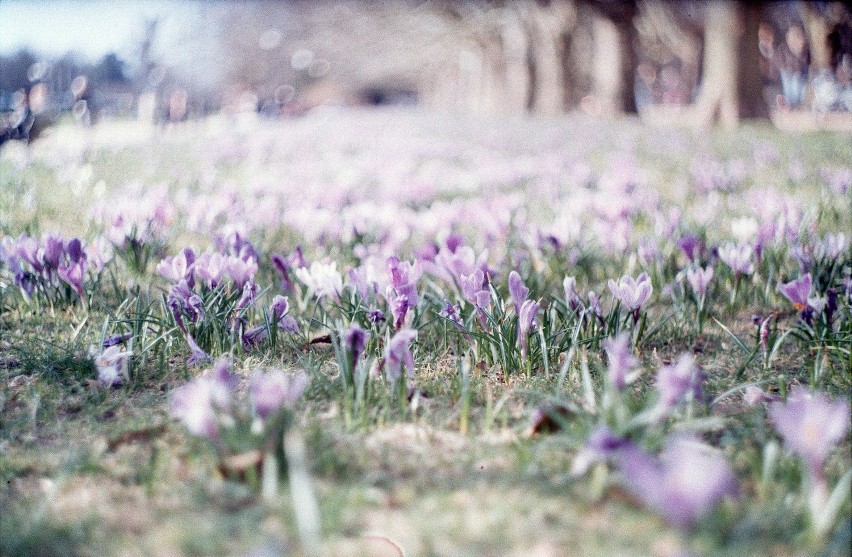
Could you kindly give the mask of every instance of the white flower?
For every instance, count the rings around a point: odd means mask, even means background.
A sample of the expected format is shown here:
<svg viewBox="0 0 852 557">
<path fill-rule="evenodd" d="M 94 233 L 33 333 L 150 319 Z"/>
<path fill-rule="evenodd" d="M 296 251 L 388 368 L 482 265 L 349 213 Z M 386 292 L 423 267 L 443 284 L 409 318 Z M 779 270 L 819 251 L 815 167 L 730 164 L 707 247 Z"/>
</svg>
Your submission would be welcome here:
<svg viewBox="0 0 852 557">
<path fill-rule="evenodd" d="M 98 374 L 98 379 L 101 384 L 105 386 L 111 386 L 121 384 L 125 379 L 127 374 L 126 369 L 126 362 L 133 352 L 125 351 L 119 344 L 105 349 L 99 354 L 95 354 L 94 361 Z"/>
<path fill-rule="evenodd" d="M 295 270 L 295 274 L 300 281 L 307 286 L 310 292 L 318 298 L 320 298 L 326 295 L 337 298 L 343 287 L 343 281 L 342 276 L 337 270 L 337 262 L 326 263 L 322 262 L 313 262 L 309 268 L 302 267 Z"/>
<path fill-rule="evenodd" d="M 740 244 L 736 245 L 729 243 L 719 247 L 718 252 L 719 258 L 728 265 L 732 269 L 734 273 L 748 275 L 754 273 L 754 266 L 751 259 L 754 254 L 754 250 L 752 246 L 748 244 Z"/>
<path fill-rule="evenodd" d="M 732 235 L 741 243 L 745 243 L 752 240 L 756 235 L 760 226 L 756 219 L 749 217 L 743 217 L 738 219 L 733 219 L 730 224 Z"/>
</svg>

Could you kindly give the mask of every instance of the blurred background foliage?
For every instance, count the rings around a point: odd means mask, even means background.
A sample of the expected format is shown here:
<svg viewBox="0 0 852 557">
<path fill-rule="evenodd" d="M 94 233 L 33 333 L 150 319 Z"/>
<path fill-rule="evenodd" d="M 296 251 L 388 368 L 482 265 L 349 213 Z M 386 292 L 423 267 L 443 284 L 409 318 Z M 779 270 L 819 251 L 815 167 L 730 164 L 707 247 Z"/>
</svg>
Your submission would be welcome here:
<svg viewBox="0 0 852 557">
<path fill-rule="evenodd" d="M 743 118 L 774 118 L 777 122 L 811 122 L 815 113 L 823 124 L 848 126 L 852 100 L 852 15 L 842 2 L 808 2 L 551 0 L 293 1 L 193 2 L 167 4 L 138 22 L 138 31 L 113 51 L 93 60 L 78 52 L 42 55 L 26 44 L 0 52 L 0 107 L 3 111 L 4 139 L 34 137 L 42 125 L 68 113 L 85 126 L 102 117 L 132 117 L 151 122 L 177 121 L 217 112 L 256 112 L 269 117 L 294 117 L 320 105 L 417 105 L 431 109 L 499 115 L 532 114 L 550 116 L 577 110 L 602 116 L 639 113 L 650 122 L 704 125 L 716 122 L 731 126 Z M 179 39 L 168 42 L 162 30 L 164 20 L 179 27 Z M 103 3 L 102 23 L 109 24 L 111 3 Z M 60 4 L 56 9 L 75 10 L 74 2 Z M 26 13 L 27 2 L 17 2 L 18 12 Z"/>
</svg>

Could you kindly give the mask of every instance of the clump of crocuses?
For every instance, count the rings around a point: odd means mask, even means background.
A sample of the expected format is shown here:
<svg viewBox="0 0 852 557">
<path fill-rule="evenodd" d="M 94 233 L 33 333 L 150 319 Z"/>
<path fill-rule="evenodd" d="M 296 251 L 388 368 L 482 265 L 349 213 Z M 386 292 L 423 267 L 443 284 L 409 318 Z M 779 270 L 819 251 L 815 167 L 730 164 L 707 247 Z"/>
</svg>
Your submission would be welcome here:
<svg viewBox="0 0 852 557">
<path fill-rule="evenodd" d="M 75 296 L 85 308 L 89 305 L 84 285 L 88 277 L 93 284 L 97 282 L 98 277 L 112 257 L 112 252 L 104 243 L 103 239 L 99 239 L 87 246 L 80 238 L 63 239 L 59 234 L 51 233 L 42 236 L 41 240 L 22 234 L 16 239 L 5 237 L 0 244 L 0 260 L 13 276 L 12 281 L 20 290 L 25 299 L 29 300 L 34 296 L 41 296 L 50 304 L 62 301 L 72 301 Z"/>
<path fill-rule="evenodd" d="M 258 345 L 269 337 L 272 332 L 279 331 L 290 334 L 294 334 L 298 332 L 299 328 L 298 323 L 289 313 L 289 302 L 287 296 L 275 295 L 269 309 L 269 321 L 247 330 L 244 330 L 242 340 L 244 349 L 250 349 Z"/>
<path fill-rule="evenodd" d="M 212 369 L 173 391 L 169 407 L 171 416 L 182 422 L 191 434 L 207 439 L 215 449 L 220 461 L 220 469 L 226 474 L 257 484 L 257 470 L 261 470 L 265 495 L 275 490 L 279 469 L 278 462 L 283 459 L 282 436 L 293 423 L 292 409 L 308 385 L 308 377 L 304 372 L 288 373 L 280 369 L 256 369 L 251 373 L 246 390 L 238 388 L 243 381 L 231 368 L 231 364 L 225 357 L 216 362 Z"/>
<path fill-rule="evenodd" d="M 690 528 L 724 499 L 738 497 L 739 486 L 732 469 L 723 454 L 719 451 L 693 438 L 680 436 L 672 437 L 659 457 L 648 453 L 631 441 L 616 434 L 603 425 L 591 434 L 585 446 L 576 456 L 572 472 L 576 475 L 582 475 L 596 462 L 610 462 L 620 474 L 619 481 L 641 503 L 658 513 L 673 525 L 684 528 Z"/>
<path fill-rule="evenodd" d="M 259 289 L 254 279 L 258 269 L 256 251 L 246 240 L 240 240 L 238 253 L 222 252 L 206 252 L 197 256 L 192 248 L 184 248 L 177 256 L 164 258 L 157 266 L 158 274 L 174 282 L 169 289 L 166 302 L 168 310 L 181 334 L 189 346 L 192 353 L 187 363 L 196 364 L 210 359 L 208 353 L 214 345 L 225 346 L 229 338 L 241 339 L 245 347 L 249 347 L 256 341 L 262 340 L 265 332 L 256 329 L 248 330 L 246 314 L 255 304 Z M 273 323 L 288 331 L 295 328 L 289 319 L 283 322 L 286 311 L 286 300 L 284 300 L 285 309 L 271 312 L 274 316 Z M 231 243 L 225 243 L 221 248 L 232 250 Z M 276 301 L 272 308 L 277 308 L 281 303 Z"/>
</svg>

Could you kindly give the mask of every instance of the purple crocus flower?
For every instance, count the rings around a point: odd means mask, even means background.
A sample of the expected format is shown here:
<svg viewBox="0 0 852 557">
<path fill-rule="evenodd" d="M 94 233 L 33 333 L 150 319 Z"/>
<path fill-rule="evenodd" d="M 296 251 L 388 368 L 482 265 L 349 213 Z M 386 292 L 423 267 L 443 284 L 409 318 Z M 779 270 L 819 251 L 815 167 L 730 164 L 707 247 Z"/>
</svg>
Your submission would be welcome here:
<svg viewBox="0 0 852 557">
<path fill-rule="evenodd" d="M 414 255 L 418 260 L 430 262 L 434 262 L 437 255 L 439 251 L 438 245 L 433 242 L 429 242 L 414 250 Z"/>
<path fill-rule="evenodd" d="M 288 333 L 298 333 L 298 324 L 292 316 L 288 315 L 289 307 L 288 299 L 285 296 L 277 295 L 274 298 L 269 310 L 271 318 L 271 322 L 281 330 Z M 246 349 L 257 345 L 265 340 L 269 333 L 266 324 L 263 324 L 244 332 L 243 337 L 243 344 Z"/>
<path fill-rule="evenodd" d="M 476 304 L 477 293 L 486 290 L 487 292 L 485 276 L 481 269 L 478 269 L 469 275 L 461 274 L 459 278 L 460 287 L 464 298 Z"/>
<path fill-rule="evenodd" d="M 734 497 L 739 493 L 738 482 L 727 460 L 716 449 L 692 439 L 677 436 L 666 448 L 658 460 L 640 450 L 622 451 L 619 465 L 628 489 L 647 506 L 660 514 L 669 522 L 682 528 L 689 527 L 727 496 Z"/>
<path fill-rule="evenodd" d="M 278 295 L 273 298 L 273 302 L 270 308 L 270 313 L 273 317 L 279 329 L 285 332 L 293 334 L 298 333 L 298 324 L 292 316 L 288 315 L 289 307 L 288 297 Z"/>
<path fill-rule="evenodd" d="M 209 381 L 203 381 L 199 378 L 175 389 L 169 407 L 169 413 L 184 424 L 191 434 L 216 439 L 219 435 L 219 429 L 216 423 L 216 417 L 211 402 L 211 385 Z"/>
<path fill-rule="evenodd" d="M 156 268 L 157 273 L 175 283 L 185 278 L 190 289 L 194 287 L 194 270 L 193 266 L 196 260 L 195 252 L 190 248 L 185 248 L 179 255 L 172 257 L 167 257 L 160 261 Z"/>
<path fill-rule="evenodd" d="M 778 282 L 777 290 L 791 302 L 792 302 L 798 311 L 804 312 L 808 306 L 808 299 L 812 291 L 812 278 L 810 273 L 808 273 L 798 279 L 789 282 L 785 284 Z"/>
<path fill-rule="evenodd" d="M 367 332 L 353 323 L 349 328 L 345 334 L 344 339 L 346 350 L 350 357 L 350 362 L 354 370 L 359 360 L 365 349 L 368 336 Z"/>
<path fill-rule="evenodd" d="M 216 360 L 211 370 L 205 375 L 214 383 L 214 397 L 220 406 L 226 406 L 239 383 L 239 377 L 232 372 L 230 359 L 226 356 L 222 356 Z"/>
<path fill-rule="evenodd" d="M 252 258 L 256 260 L 259 259 L 259 254 L 250 241 L 236 230 L 230 230 L 215 235 L 213 239 L 215 248 L 220 252 L 227 255 L 235 255 L 241 258 L 246 259 Z"/>
<path fill-rule="evenodd" d="M 65 252 L 65 243 L 58 234 L 52 233 L 43 236 L 42 243 L 42 257 L 44 262 L 48 269 L 57 270 Z"/>
<path fill-rule="evenodd" d="M 483 252 L 478 257 L 471 247 L 462 245 L 463 246 L 456 246 L 456 250 L 450 250 L 448 246 L 442 246 L 434 259 L 434 264 L 429 266 L 430 270 L 435 274 L 444 280 L 451 281 L 462 274 L 470 275 L 477 268 L 481 268 L 484 263 L 487 253 Z"/>
<path fill-rule="evenodd" d="M 192 323 L 204 318 L 204 306 L 200 296 L 190 289 L 185 280 L 181 280 L 170 289 L 168 299 L 168 304 L 177 323 L 183 329 L 183 321 L 180 314 L 186 314 Z"/>
<path fill-rule="evenodd" d="M 446 238 L 445 243 L 450 252 L 454 253 L 463 245 L 464 241 L 463 237 L 461 235 L 453 233 Z"/>
<path fill-rule="evenodd" d="M 668 365 L 661 367 L 657 374 L 656 383 L 657 390 L 660 394 L 660 400 L 658 406 L 658 412 L 663 415 L 674 407 L 687 395 L 691 395 L 694 400 L 702 400 L 702 386 L 704 375 L 695 363 L 691 354 L 685 353 L 680 356 L 675 364 Z"/>
<path fill-rule="evenodd" d="M 278 319 L 277 325 L 280 331 L 291 334 L 295 334 L 299 332 L 299 327 L 298 323 L 295 318 L 289 315 L 285 315 Z"/>
<path fill-rule="evenodd" d="M 704 248 L 702 240 L 698 237 L 693 235 L 686 235 L 677 240 L 677 246 L 691 262 L 695 262 L 700 255 Z"/>
<path fill-rule="evenodd" d="M 576 279 L 572 276 L 566 276 L 563 281 L 563 287 L 565 296 L 565 300 L 568 307 L 573 313 L 583 308 L 583 304 L 581 299 L 576 290 Z"/>
<path fill-rule="evenodd" d="M 226 263 L 226 267 L 228 274 L 234 283 L 237 289 L 242 290 L 245 284 L 253 279 L 258 269 L 256 259 L 252 258 L 244 259 L 238 256 L 229 256 Z"/>
<path fill-rule="evenodd" d="M 454 305 L 448 300 L 446 300 L 443 308 L 439 314 L 440 316 L 450 320 L 460 329 L 464 329 L 464 326 L 460 316 L 460 306 Z"/>
<path fill-rule="evenodd" d="M 529 294 L 529 289 L 524 284 L 520 276 L 516 271 L 512 271 L 509 275 L 508 279 L 508 283 L 510 295 L 513 301 L 516 313 L 520 315 L 522 305 L 526 301 Z"/>
<path fill-rule="evenodd" d="M 219 429 L 216 417 L 217 412 L 227 412 L 230 408 L 238 379 L 230 372 L 228 363 L 226 359 L 220 359 L 212 370 L 173 391 L 169 406 L 169 410 L 172 417 L 179 419 L 192 434 L 214 439 L 219 437 Z"/>
<path fill-rule="evenodd" d="M 462 274 L 459 278 L 461 290 L 465 298 L 473 304 L 476 309 L 478 316 L 483 327 L 487 325 L 487 317 L 486 312 L 490 311 L 491 305 L 491 296 L 485 273 L 480 268 L 469 275 Z"/>
<path fill-rule="evenodd" d="M 406 317 L 411 306 L 408 296 L 404 295 L 399 295 L 395 296 L 391 295 L 392 300 L 390 302 L 392 314 L 394 318 L 394 328 L 399 329 L 403 326 Z"/>
<path fill-rule="evenodd" d="M 653 291 L 653 287 L 647 273 L 642 273 L 635 280 L 628 275 L 623 276 L 618 282 L 610 279 L 608 285 L 614 297 L 621 302 L 622 305 L 629 309 L 632 315 L 634 326 L 639 322 L 641 307 L 647 302 L 650 296 Z"/>
<path fill-rule="evenodd" d="M 385 320 L 384 313 L 379 309 L 371 309 L 368 315 L 368 320 L 375 325 L 377 325 Z"/>
<path fill-rule="evenodd" d="M 624 451 L 632 452 L 638 450 L 632 442 L 627 439 L 615 435 L 609 427 L 603 425 L 594 430 L 588 437 L 584 446 L 576 455 L 572 464 L 571 472 L 572 476 L 580 476 L 586 473 L 592 464 L 608 460 Z"/>
<path fill-rule="evenodd" d="M 822 465 L 833 447 L 844 438 L 850 426 L 850 406 L 847 400 L 833 400 L 823 393 L 813 391 L 797 385 L 791 391 L 786 403 L 776 402 L 770 405 L 769 412 L 770 417 L 788 449 L 802 458 L 806 464 L 812 477 L 818 479 L 822 477 Z"/>
<path fill-rule="evenodd" d="M 4 263 L 9 269 L 11 272 L 16 273 L 20 270 L 20 259 L 17 254 L 17 244 L 15 240 L 9 236 L 5 236 L 0 241 L 0 262 Z"/>
<path fill-rule="evenodd" d="M 292 280 L 290 277 L 289 266 L 282 255 L 278 254 L 271 254 L 270 260 L 274 268 L 281 278 L 280 285 L 282 292 L 289 292 L 292 288 Z"/>
<path fill-rule="evenodd" d="M 67 242 L 65 249 L 68 259 L 72 263 L 76 263 L 82 260 L 86 260 L 86 254 L 83 248 L 82 241 L 78 238 L 73 238 Z"/>
<path fill-rule="evenodd" d="M 187 365 L 193 366 L 211 359 L 211 357 L 198 345 L 193 336 L 189 333 L 185 331 L 184 335 L 185 339 L 191 350 L 191 354 L 187 361 Z"/>
<path fill-rule="evenodd" d="M 419 299 L 416 283 L 422 275 L 422 270 L 417 262 L 411 263 L 407 261 L 401 262 L 397 257 L 390 257 L 387 261 L 387 266 L 390 277 L 390 284 L 397 296 L 405 296 L 408 301 L 408 306 L 412 308 L 418 305 Z"/>
<path fill-rule="evenodd" d="M 638 311 L 647 301 L 653 291 L 653 287 L 647 273 L 642 273 L 635 279 L 626 274 L 617 282 L 611 279 L 607 282 L 614 297 L 620 301 L 623 305 L 632 311 Z"/>
<path fill-rule="evenodd" d="M 273 317 L 273 320 L 277 322 L 281 318 L 288 314 L 289 308 L 289 301 L 286 296 L 276 295 L 273 299 L 270 309 L 270 313 Z"/>
<path fill-rule="evenodd" d="M 37 274 L 41 274 L 44 268 L 43 250 L 41 249 L 37 240 L 23 234 L 17 238 L 16 255 L 21 259 L 27 262 Z"/>
<path fill-rule="evenodd" d="M 243 332 L 242 341 L 244 350 L 249 350 L 264 341 L 268 336 L 268 328 L 264 325 L 260 325 Z"/>
<path fill-rule="evenodd" d="M 390 340 L 386 349 L 385 358 L 385 368 L 388 381 L 393 382 L 400 378 L 403 367 L 406 369 L 409 376 L 414 376 L 414 359 L 409 346 L 410 342 L 417 338 L 417 331 L 409 329 L 402 329 L 395 334 Z"/>
<path fill-rule="evenodd" d="M 828 288 L 826 292 L 825 305 L 824 309 L 826 316 L 826 321 L 831 325 L 834 315 L 838 308 L 838 291 L 834 288 Z"/>
<path fill-rule="evenodd" d="M 241 297 L 235 305 L 234 310 L 235 312 L 239 312 L 254 304 L 258 289 L 253 277 L 252 277 L 243 285 Z"/>
<path fill-rule="evenodd" d="M 526 360 L 527 354 L 528 340 L 527 338 L 530 330 L 537 326 L 536 316 L 540 308 L 539 303 L 532 300 L 525 300 L 521 306 L 518 318 L 518 342 L 521 348 L 522 358 Z"/>
<path fill-rule="evenodd" d="M 287 374 L 283 370 L 277 369 L 265 373 L 259 370 L 254 371 L 249 382 L 249 390 L 253 406 L 258 417 L 265 419 L 286 406 L 292 406 L 303 393 L 308 384 L 308 376 L 303 372 L 296 374 Z"/>
<path fill-rule="evenodd" d="M 604 321 L 603 313 L 598 295 L 593 291 L 589 291 L 588 295 L 588 312 L 595 317 L 596 317 L 600 324 L 603 325 Z"/>
<path fill-rule="evenodd" d="M 273 254 L 270 258 L 273 266 L 281 278 L 281 289 L 285 292 L 292 290 L 293 285 L 291 273 L 294 269 L 305 267 L 305 261 L 303 257 L 301 247 L 297 246 L 293 253 L 286 257 L 278 254 Z"/>
<path fill-rule="evenodd" d="M 378 293 L 378 284 L 375 280 L 371 280 L 370 271 L 365 264 L 357 268 L 350 268 L 347 273 L 349 279 L 349 283 L 361 299 L 365 299 Z"/>
<path fill-rule="evenodd" d="M 743 399 L 748 406 L 755 406 L 762 403 L 774 402 L 778 400 L 778 397 L 767 393 L 755 385 L 750 385 L 744 390 Z"/>
<path fill-rule="evenodd" d="M 123 333 L 115 334 L 111 335 L 104 339 L 102 343 L 102 348 L 107 348 L 121 344 L 123 344 L 133 336 L 133 332 Z"/>
<path fill-rule="evenodd" d="M 85 295 L 83 289 L 83 280 L 85 272 L 86 263 L 84 258 L 80 258 L 77 262 L 63 263 L 58 266 L 57 273 L 60 278 L 71 286 L 80 298 L 85 305 Z"/>
<path fill-rule="evenodd" d="M 689 267 L 686 271 L 686 277 L 693 291 L 699 300 L 703 300 L 706 295 L 708 287 L 714 275 L 714 270 L 712 266 L 708 266 L 703 269 L 699 267 L 695 268 Z"/>
<path fill-rule="evenodd" d="M 607 354 L 608 365 L 607 370 L 608 376 L 613 386 L 620 391 L 634 378 L 634 370 L 638 364 L 638 360 L 633 356 L 631 346 L 630 335 L 626 333 L 621 333 L 616 337 L 608 339 L 604 341 L 604 348 Z"/>
<path fill-rule="evenodd" d="M 212 253 L 207 252 L 198 257 L 194 265 L 195 276 L 199 279 L 205 281 L 209 288 L 215 288 L 221 281 L 227 266 L 228 258 L 220 253 L 216 252 Z"/>
<path fill-rule="evenodd" d="M 32 295 L 37 285 L 37 280 L 34 274 L 20 270 L 18 270 L 14 276 L 14 284 L 19 287 L 26 298 L 29 299 Z"/>
<path fill-rule="evenodd" d="M 680 527 L 689 527 L 727 496 L 736 497 L 740 489 L 734 473 L 724 456 L 715 449 L 688 437 L 675 437 L 666 447 L 659 459 L 638 448 L 631 441 L 617 436 L 605 426 L 601 426 L 590 435 L 585 446 L 577 455 L 572 466 L 572 474 L 576 476 L 584 474 L 594 462 L 612 461 L 621 474 L 627 489 L 645 505 L 663 516 L 669 522 Z"/>
</svg>

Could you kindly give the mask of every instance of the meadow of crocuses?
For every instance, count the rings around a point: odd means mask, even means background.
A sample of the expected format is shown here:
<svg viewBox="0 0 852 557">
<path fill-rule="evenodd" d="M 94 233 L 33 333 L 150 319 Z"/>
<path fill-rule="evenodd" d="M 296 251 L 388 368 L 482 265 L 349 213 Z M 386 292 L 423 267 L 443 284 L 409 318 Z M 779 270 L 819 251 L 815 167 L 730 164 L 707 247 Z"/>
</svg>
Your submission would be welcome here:
<svg viewBox="0 0 852 557">
<path fill-rule="evenodd" d="M 848 135 L 787 135 L 762 127 L 700 132 L 571 118 L 491 120 L 393 110 L 365 111 L 327 108 L 283 123 L 225 116 L 162 128 L 110 121 L 85 129 L 63 124 L 29 147 L 9 142 L 0 154 L 0 555 L 846 555 L 852 542 L 850 426 L 852 367 L 852 143 Z"/>
</svg>

